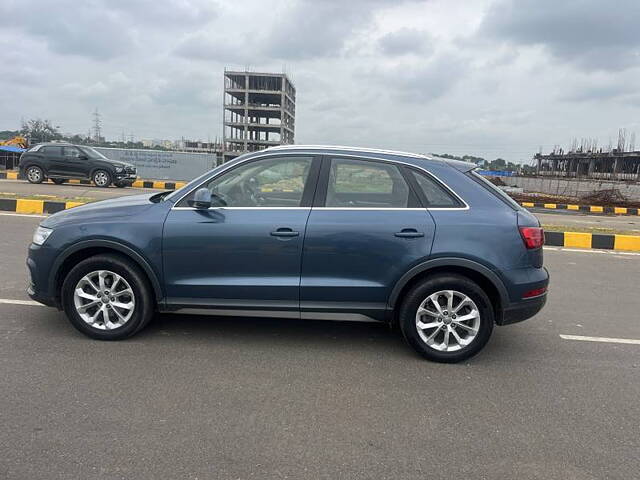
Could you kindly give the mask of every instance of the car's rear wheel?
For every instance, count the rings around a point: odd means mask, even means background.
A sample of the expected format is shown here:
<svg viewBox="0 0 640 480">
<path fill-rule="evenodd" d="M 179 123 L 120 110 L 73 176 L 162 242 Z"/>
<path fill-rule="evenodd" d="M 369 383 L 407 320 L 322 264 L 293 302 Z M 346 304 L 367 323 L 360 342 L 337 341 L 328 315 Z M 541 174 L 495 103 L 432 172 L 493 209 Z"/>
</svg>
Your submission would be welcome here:
<svg viewBox="0 0 640 480">
<path fill-rule="evenodd" d="M 103 254 L 88 258 L 74 267 L 65 278 L 62 289 L 62 301 L 64 310 L 73 326 L 89 337 L 102 340 L 118 340 L 126 338 L 141 330 L 152 318 L 154 309 L 153 294 L 144 274 L 137 265 L 126 258 L 118 255 Z"/>
<path fill-rule="evenodd" d="M 39 167 L 34 165 L 27 168 L 26 173 L 26 177 L 29 182 L 34 184 L 38 184 L 44 182 L 45 176 L 43 170 Z"/>
<path fill-rule="evenodd" d="M 59 185 L 60 185 L 67 181 L 67 179 L 61 179 L 57 178 L 55 179 L 51 179 L 54 184 Z"/>
<path fill-rule="evenodd" d="M 112 181 L 111 176 L 108 171 L 102 170 L 96 170 L 93 175 L 93 181 L 96 186 L 104 188 L 109 187 Z"/>
<path fill-rule="evenodd" d="M 462 361 L 476 354 L 485 346 L 491 335 L 494 323 L 494 312 L 491 302 L 485 292 L 474 282 L 463 276 L 451 274 L 443 274 L 431 278 L 413 287 L 406 295 L 399 311 L 399 323 L 405 339 L 417 352 L 427 359 L 440 362 L 453 363 Z"/>
</svg>

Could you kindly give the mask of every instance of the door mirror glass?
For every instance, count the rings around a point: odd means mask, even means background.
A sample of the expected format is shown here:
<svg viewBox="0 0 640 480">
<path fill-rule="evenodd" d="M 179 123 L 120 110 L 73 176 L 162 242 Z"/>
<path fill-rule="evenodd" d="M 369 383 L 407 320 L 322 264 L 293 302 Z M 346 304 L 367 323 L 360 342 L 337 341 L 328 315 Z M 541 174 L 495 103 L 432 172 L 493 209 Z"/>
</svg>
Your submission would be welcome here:
<svg viewBox="0 0 640 480">
<path fill-rule="evenodd" d="M 212 197 L 211 193 L 208 188 L 199 188 L 195 193 L 193 200 L 190 201 L 190 206 L 200 209 L 209 209 L 212 205 Z"/>
<path fill-rule="evenodd" d="M 87 155 L 83 154 L 80 154 L 78 157 L 78 159 L 82 160 L 86 160 L 88 159 Z"/>
</svg>

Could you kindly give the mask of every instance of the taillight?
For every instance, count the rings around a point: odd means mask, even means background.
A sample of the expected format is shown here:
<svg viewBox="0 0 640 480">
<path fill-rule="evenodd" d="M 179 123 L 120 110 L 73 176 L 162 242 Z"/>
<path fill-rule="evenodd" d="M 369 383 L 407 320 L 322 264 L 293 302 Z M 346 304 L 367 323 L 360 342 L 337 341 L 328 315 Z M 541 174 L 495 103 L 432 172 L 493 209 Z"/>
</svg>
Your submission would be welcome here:
<svg viewBox="0 0 640 480">
<path fill-rule="evenodd" d="M 544 233 L 542 227 L 520 227 L 519 230 L 524 242 L 527 249 L 534 249 L 542 247 L 544 243 Z"/>
</svg>

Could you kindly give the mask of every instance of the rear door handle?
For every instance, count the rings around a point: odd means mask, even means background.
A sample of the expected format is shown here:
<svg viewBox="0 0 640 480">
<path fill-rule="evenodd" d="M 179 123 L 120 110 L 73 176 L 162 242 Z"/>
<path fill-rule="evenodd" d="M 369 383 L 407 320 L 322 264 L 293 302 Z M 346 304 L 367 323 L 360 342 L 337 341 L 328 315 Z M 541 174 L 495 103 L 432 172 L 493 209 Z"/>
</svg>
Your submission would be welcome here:
<svg viewBox="0 0 640 480">
<path fill-rule="evenodd" d="M 406 228 L 394 234 L 396 237 L 407 238 L 413 238 L 424 237 L 424 233 L 422 232 L 418 232 L 416 229 L 412 228 Z"/>
<path fill-rule="evenodd" d="M 272 236 L 279 237 L 295 237 L 299 236 L 299 232 L 295 231 L 294 232 L 291 228 L 285 227 L 281 228 L 279 228 L 275 231 L 273 231 L 269 234 Z"/>
</svg>

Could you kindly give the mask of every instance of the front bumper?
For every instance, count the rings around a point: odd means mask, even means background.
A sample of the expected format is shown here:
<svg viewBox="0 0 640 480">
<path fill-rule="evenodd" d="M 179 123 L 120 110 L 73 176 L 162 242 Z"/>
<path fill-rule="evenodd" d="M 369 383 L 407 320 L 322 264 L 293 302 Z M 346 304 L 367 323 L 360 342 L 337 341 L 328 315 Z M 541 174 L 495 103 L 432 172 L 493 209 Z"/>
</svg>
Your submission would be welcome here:
<svg viewBox="0 0 640 480">
<path fill-rule="evenodd" d="M 30 281 L 26 291 L 30 298 L 42 304 L 60 309 L 61 308 L 58 300 L 53 292 L 49 292 L 49 275 L 54 257 L 54 253 L 51 249 L 41 246 L 36 245 L 32 243 L 29 247 L 28 256 L 26 262 L 29 271 Z"/>
</svg>

